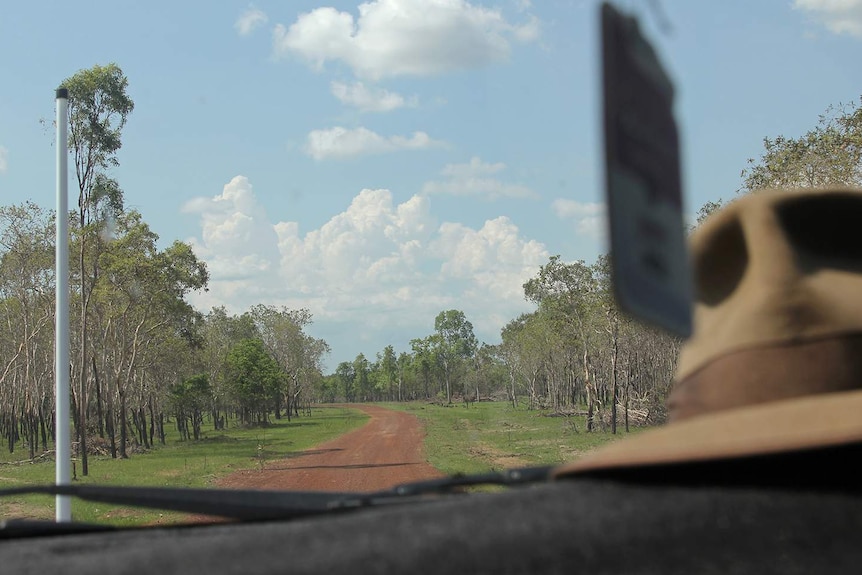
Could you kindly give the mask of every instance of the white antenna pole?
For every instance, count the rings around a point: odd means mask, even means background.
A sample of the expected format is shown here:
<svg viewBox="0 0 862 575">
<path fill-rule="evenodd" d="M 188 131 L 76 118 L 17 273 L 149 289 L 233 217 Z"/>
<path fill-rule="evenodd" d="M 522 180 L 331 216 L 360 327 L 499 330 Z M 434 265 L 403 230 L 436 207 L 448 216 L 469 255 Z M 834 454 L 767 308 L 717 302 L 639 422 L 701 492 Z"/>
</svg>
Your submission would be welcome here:
<svg viewBox="0 0 862 575">
<path fill-rule="evenodd" d="M 69 258 L 68 201 L 67 188 L 68 184 L 67 163 L 68 90 L 64 88 L 56 89 L 56 127 L 57 133 L 56 184 L 57 188 L 56 207 L 55 276 L 55 390 L 56 414 L 55 421 L 56 481 L 56 485 L 69 485 L 71 481 L 70 385 L 69 340 L 70 335 L 69 316 Z M 69 496 L 56 495 L 56 522 L 71 522 L 71 501 Z"/>
</svg>

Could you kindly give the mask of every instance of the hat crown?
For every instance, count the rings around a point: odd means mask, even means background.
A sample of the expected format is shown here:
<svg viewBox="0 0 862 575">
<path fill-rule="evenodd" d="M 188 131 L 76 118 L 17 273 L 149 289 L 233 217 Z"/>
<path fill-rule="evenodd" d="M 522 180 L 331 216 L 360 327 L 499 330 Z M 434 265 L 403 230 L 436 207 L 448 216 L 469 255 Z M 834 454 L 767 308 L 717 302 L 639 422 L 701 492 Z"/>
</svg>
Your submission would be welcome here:
<svg viewBox="0 0 862 575">
<path fill-rule="evenodd" d="M 862 190 L 845 188 L 824 190 L 760 191 L 736 200 L 706 221 L 692 236 L 690 243 L 695 279 L 694 329 L 692 337 L 682 346 L 676 377 L 678 387 L 697 372 L 708 368 L 710 364 L 733 353 L 759 348 L 793 345 L 820 339 L 862 334 Z M 812 383 L 811 392 L 822 390 L 822 385 Z M 719 380 L 708 385 L 723 385 Z"/>
</svg>

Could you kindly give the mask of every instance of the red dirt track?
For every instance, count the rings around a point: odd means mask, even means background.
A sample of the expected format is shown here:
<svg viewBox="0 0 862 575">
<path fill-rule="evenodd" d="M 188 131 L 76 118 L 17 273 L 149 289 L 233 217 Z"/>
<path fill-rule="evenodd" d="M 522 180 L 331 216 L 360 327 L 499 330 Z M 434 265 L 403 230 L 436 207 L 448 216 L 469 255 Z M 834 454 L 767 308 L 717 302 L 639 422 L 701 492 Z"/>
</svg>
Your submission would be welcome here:
<svg viewBox="0 0 862 575">
<path fill-rule="evenodd" d="M 416 417 L 410 414 L 370 405 L 354 405 L 369 416 L 370 420 L 360 428 L 289 458 L 268 462 L 263 469 L 245 470 L 233 473 L 217 481 L 218 487 L 257 489 L 366 492 L 388 488 L 401 483 L 442 476 L 440 472 L 426 462 L 423 448 L 424 430 Z"/>
</svg>

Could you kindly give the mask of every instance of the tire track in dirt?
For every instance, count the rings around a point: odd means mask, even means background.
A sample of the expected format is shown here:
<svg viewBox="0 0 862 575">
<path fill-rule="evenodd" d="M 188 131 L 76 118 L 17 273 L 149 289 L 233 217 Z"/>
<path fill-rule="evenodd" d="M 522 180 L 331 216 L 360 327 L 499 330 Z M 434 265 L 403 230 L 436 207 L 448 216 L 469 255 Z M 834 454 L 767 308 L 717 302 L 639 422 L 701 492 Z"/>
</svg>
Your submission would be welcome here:
<svg viewBox="0 0 862 575">
<path fill-rule="evenodd" d="M 367 414 L 371 419 L 362 427 L 296 455 L 268 463 L 261 469 L 237 471 L 216 481 L 217 487 L 255 489 L 368 492 L 388 488 L 401 483 L 443 476 L 440 472 L 426 462 L 424 451 L 424 430 L 422 424 L 414 415 L 373 405 L 351 405 Z"/>
</svg>

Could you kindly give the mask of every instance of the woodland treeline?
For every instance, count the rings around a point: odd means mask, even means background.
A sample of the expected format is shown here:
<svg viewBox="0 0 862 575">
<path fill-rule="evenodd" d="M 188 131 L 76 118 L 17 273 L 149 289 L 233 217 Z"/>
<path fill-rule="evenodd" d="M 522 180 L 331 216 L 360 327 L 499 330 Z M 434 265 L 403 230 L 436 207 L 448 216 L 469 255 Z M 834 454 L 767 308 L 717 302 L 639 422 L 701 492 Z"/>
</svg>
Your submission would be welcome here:
<svg viewBox="0 0 862 575">
<path fill-rule="evenodd" d="M 611 292 L 609 258 L 604 256 L 591 266 L 582 261 L 566 263 L 555 255 L 523 286 L 526 299 L 536 304 L 536 310 L 513 319 L 502 330 L 499 345 L 478 343 L 471 323 L 462 310 L 443 310 L 436 316 L 434 333 L 410 341 L 411 349 L 397 354 L 392 346 L 387 346 L 371 361 L 361 353 L 351 362 L 341 362 L 334 373 L 325 378 L 318 398 L 325 401 L 360 401 L 432 399 L 447 404 L 496 399 L 529 409 L 547 409 L 559 414 L 581 412 L 586 416 L 586 431 L 599 427 L 616 431 L 618 416 L 628 428 L 632 412 L 639 423 L 663 421 L 665 412 L 664 400 L 674 372 L 680 341 L 675 337 L 628 318 L 618 310 Z"/>
<path fill-rule="evenodd" d="M 513 319 L 502 331 L 500 345 L 479 344 L 463 311 L 445 310 L 436 317 L 434 333 L 411 341 L 411 350 L 398 353 L 389 345 L 370 361 L 361 354 L 352 362 L 341 362 L 334 373 L 324 377 L 321 364 L 330 350 L 326 342 L 305 333 L 313 318 L 309 311 L 258 305 L 238 316 L 218 307 L 202 315 L 184 299 L 190 291 L 206 289 L 208 276 L 205 264 L 181 241 L 159 250 L 158 237 L 135 210 L 126 210 L 117 202 L 108 217 L 95 210 L 82 228 L 79 216 L 71 213 L 71 400 L 78 458 L 85 461 L 84 449 L 126 458 L 132 449 L 166 442 L 166 425 L 178 431 L 181 439 L 198 439 L 205 424 L 217 430 L 231 420 L 250 425 L 302 414 L 312 402 L 432 399 L 445 403 L 497 399 L 530 409 L 545 408 L 561 413 L 584 409 L 589 425 L 616 426 L 614 405 L 635 410 L 640 420 L 661 421 L 663 400 L 675 366 L 678 340 L 631 320 L 618 312 L 610 292 L 609 261 L 605 256 L 595 264 L 565 263 L 555 256 L 524 287 L 525 297 L 536 304 L 536 310 Z M 0 355 L 0 431 L 10 452 L 18 445 L 33 457 L 54 443 L 54 213 L 29 203 L 0 208 Z"/>
<path fill-rule="evenodd" d="M 164 441 L 168 422 L 185 438 L 198 438 L 205 418 L 218 430 L 229 418 L 250 424 L 295 415 L 314 398 L 314 383 L 321 378 L 321 362 L 328 350 L 327 344 L 304 333 L 312 318 L 310 312 L 259 305 L 240 315 L 230 315 L 221 307 L 201 315 L 184 300 L 189 291 L 205 289 L 208 279 L 206 267 L 185 243 L 177 242 L 160 251 L 156 236 L 134 210 L 114 213 L 111 238 L 100 238 L 93 228 L 73 226 L 71 250 L 71 403 L 79 456 L 82 429 L 93 444 L 89 448 L 125 458 L 133 445 L 145 448 Z M 20 441 L 32 458 L 38 450 L 48 450 L 54 435 L 54 215 L 32 204 L 0 208 L 0 371 L 0 432 L 11 452 Z M 86 244 L 83 273 L 78 255 L 81 241 Z M 82 298 L 82 277 L 88 286 Z"/>
<path fill-rule="evenodd" d="M 525 298 L 537 305 L 535 310 L 512 320 L 502 329 L 500 345 L 478 344 L 469 321 L 460 310 L 446 310 L 436 317 L 434 333 L 411 341 L 411 349 L 397 354 L 390 345 L 370 359 L 361 354 L 351 362 L 341 362 L 334 374 L 326 377 L 320 397 L 328 400 L 353 401 L 434 398 L 447 403 L 492 398 L 524 403 L 527 408 L 546 408 L 558 413 L 584 413 L 589 431 L 598 427 L 615 432 L 621 416 L 627 429 L 632 418 L 639 423 L 662 423 L 666 414 L 664 402 L 670 387 L 681 342 L 666 333 L 635 321 L 621 313 L 611 295 L 608 255 L 589 265 L 582 261 L 567 263 L 555 255 L 523 286 Z M 790 189 L 846 185 L 862 187 L 862 97 L 859 101 L 829 106 L 811 130 L 796 138 L 781 136 L 763 139 L 764 150 L 759 158 L 751 158 L 741 173 L 742 185 L 736 192 L 737 196 L 765 189 Z M 708 202 L 697 211 L 697 225 L 727 202 L 721 199 Z"/>
<path fill-rule="evenodd" d="M 266 423 L 270 417 L 293 417 L 313 399 L 312 385 L 321 378 L 321 362 L 328 350 L 327 344 L 304 333 L 312 318 L 310 312 L 259 305 L 240 315 L 230 315 L 221 307 L 202 315 L 185 300 L 190 291 L 205 290 L 209 279 L 205 263 L 197 258 L 190 245 L 178 241 L 160 250 L 157 236 L 136 211 L 125 208 L 122 188 L 109 174 L 118 163 L 122 129 L 135 104 L 127 94 L 128 81 L 118 66 L 111 64 L 80 71 L 61 83 L 69 92 L 69 150 L 78 196 L 77 208 L 70 213 L 70 373 L 74 450 L 85 476 L 88 472 L 88 454 L 99 452 L 126 458 L 132 449 L 166 442 L 166 426 L 174 426 L 182 439 L 199 438 L 204 419 L 218 429 L 232 418 L 243 424 Z M 54 357 L 55 293 L 54 261 L 55 251 L 54 213 L 31 203 L 0 208 L 0 435 L 10 451 L 26 448 L 31 458 L 50 447 L 55 436 Z"/>
<path fill-rule="evenodd" d="M 491 399 L 511 402 L 514 407 L 586 416 L 586 431 L 664 421 L 664 402 L 675 370 L 680 340 L 621 314 L 611 294 L 609 256 L 602 256 L 595 263 L 567 262 L 554 255 L 523 287 L 524 297 L 536 306 L 503 326 L 499 345 L 479 343 L 463 310 L 443 310 L 436 316 L 434 331 L 411 340 L 409 349 L 396 351 L 390 344 L 370 359 L 364 355 L 339 363 L 334 373 L 324 376 L 323 361 L 329 352 L 327 343 L 306 333 L 313 320 L 310 310 L 258 305 L 237 316 L 217 307 L 204 314 L 187 303 L 188 293 L 207 289 L 208 270 L 187 243 L 177 241 L 163 249 L 140 213 L 125 207 L 121 185 L 109 175 L 118 162 L 122 130 L 134 107 L 121 68 L 113 64 L 83 70 L 62 82 L 69 92 L 69 147 L 78 195 L 77 207 L 70 213 L 71 348 L 70 365 L 74 451 L 86 476 L 88 453 L 128 457 L 133 450 L 165 442 L 171 428 L 184 440 L 199 439 L 204 425 L 217 430 L 231 423 L 263 426 L 271 420 L 300 416 L 315 402 L 432 400 L 449 405 Z M 0 435 L 10 451 L 25 449 L 30 458 L 50 449 L 55 434 L 54 363 L 54 213 L 31 203 L 0 208 Z M 765 153 L 743 172 L 743 194 L 760 188 L 862 183 L 862 106 L 831 107 L 813 130 L 799 138 L 765 139 Z M 699 221 L 723 204 L 721 199 L 701 207 Z"/>
</svg>

